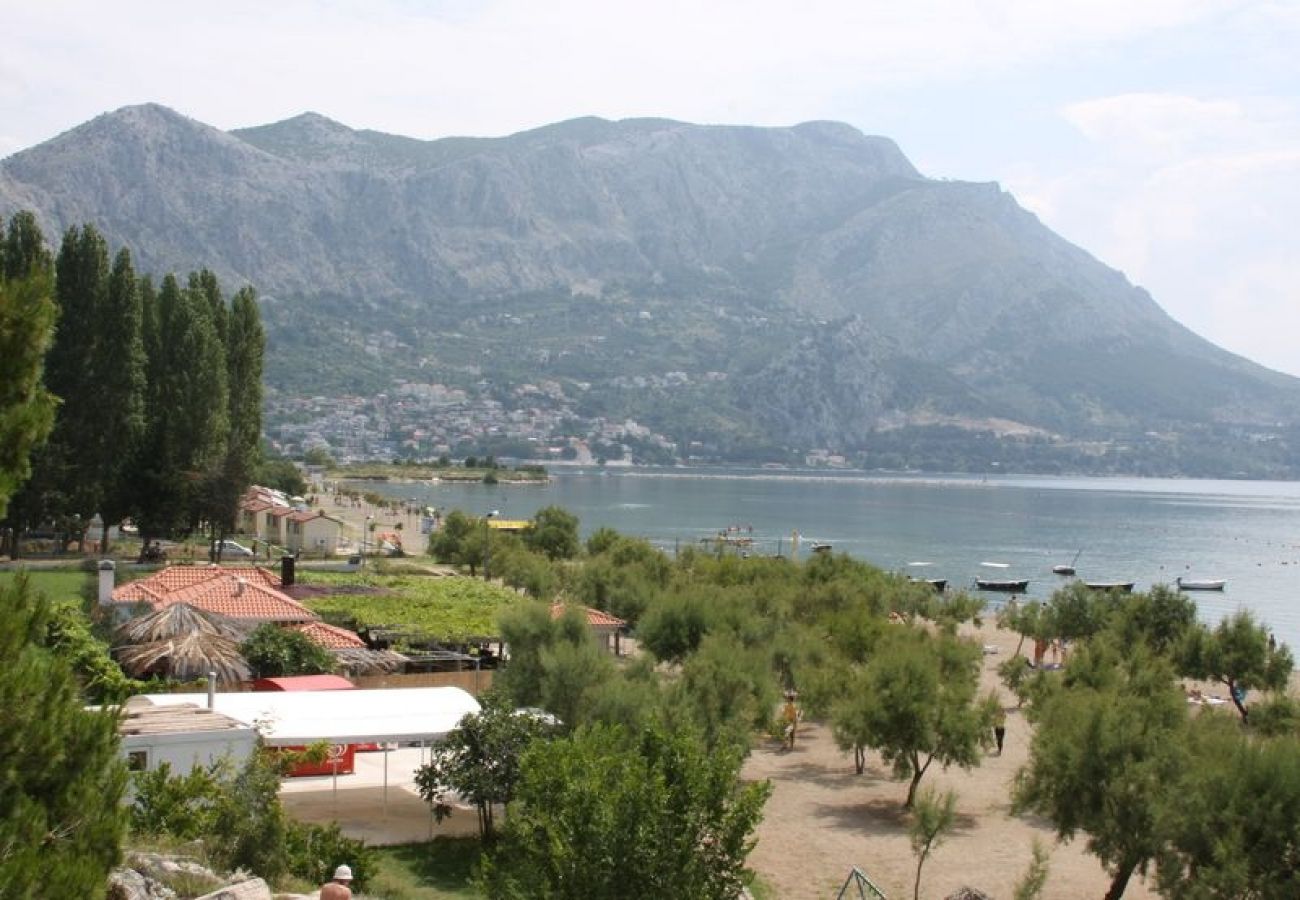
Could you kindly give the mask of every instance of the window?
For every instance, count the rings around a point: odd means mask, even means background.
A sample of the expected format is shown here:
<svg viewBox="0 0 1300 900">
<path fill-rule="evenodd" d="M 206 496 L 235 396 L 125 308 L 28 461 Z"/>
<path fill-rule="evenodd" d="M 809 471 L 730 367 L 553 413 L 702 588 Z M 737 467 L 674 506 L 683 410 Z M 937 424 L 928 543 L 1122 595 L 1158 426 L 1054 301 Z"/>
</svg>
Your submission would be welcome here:
<svg viewBox="0 0 1300 900">
<path fill-rule="evenodd" d="M 138 750 L 134 751 L 129 751 L 127 755 L 127 765 L 128 771 L 134 772 L 147 770 L 149 761 L 149 754 L 147 750 Z"/>
</svg>

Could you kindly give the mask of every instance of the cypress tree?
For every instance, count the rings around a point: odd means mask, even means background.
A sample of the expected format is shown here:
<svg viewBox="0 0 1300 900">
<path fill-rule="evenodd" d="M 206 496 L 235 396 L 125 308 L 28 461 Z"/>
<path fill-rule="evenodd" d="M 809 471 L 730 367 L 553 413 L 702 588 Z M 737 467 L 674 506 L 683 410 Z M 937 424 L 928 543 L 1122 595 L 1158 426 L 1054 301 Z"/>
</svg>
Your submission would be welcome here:
<svg viewBox="0 0 1300 900">
<path fill-rule="evenodd" d="M 56 402 L 42 383 L 44 357 L 52 339 L 56 312 L 48 270 L 38 270 L 19 278 L 0 278 L 0 519 L 6 518 L 9 499 L 30 474 L 30 455 L 44 440 L 53 426 Z"/>
</svg>

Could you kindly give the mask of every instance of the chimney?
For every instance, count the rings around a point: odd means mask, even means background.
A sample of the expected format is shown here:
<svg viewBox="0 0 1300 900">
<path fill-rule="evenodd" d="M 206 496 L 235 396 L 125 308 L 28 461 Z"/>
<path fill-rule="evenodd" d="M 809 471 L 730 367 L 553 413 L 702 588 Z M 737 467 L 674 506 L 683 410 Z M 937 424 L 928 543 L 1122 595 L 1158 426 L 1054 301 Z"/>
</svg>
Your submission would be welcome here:
<svg viewBox="0 0 1300 900">
<path fill-rule="evenodd" d="M 114 561 L 106 559 L 98 562 L 98 603 L 102 606 L 109 606 L 112 602 L 112 594 L 115 584 L 115 565 Z"/>
<path fill-rule="evenodd" d="M 280 563 L 280 575 L 283 588 L 292 587 L 295 583 L 295 558 L 291 555 L 282 555 Z"/>
</svg>

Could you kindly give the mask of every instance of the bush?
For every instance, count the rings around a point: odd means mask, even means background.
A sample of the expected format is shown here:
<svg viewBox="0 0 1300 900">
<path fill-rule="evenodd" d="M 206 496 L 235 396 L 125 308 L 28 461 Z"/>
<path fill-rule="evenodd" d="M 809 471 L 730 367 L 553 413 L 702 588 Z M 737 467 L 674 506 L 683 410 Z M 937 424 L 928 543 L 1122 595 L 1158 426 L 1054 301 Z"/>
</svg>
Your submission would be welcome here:
<svg viewBox="0 0 1300 900">
<path fill-rule="evenodd" d="M 285 849 L 289 873 L 318 885 L 328 880 L 339 864 L 348 864 L 354 873 L 352 886 L 355 891 L 363 891 L 377 869 L 377 853 L 362 840 L 352 839 L 343 835 L 338 824 L 320 825 L 307 823 L 289 822 L 285 836 Z"/>
</svg>

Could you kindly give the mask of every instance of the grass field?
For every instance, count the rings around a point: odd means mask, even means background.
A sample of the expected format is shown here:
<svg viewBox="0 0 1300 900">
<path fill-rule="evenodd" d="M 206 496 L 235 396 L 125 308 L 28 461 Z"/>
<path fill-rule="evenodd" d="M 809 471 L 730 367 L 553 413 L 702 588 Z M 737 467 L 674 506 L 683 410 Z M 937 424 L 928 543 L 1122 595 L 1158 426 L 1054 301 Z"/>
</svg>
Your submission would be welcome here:
<svg viewBox="0 0 1300 900">
<path fill-rule="evenodd" d="M 481 845 L 476 838 L 440 838 L 430 842 L 377 848 L 379 859 L 378 874 L 370 881 L 366 895 L 391 900 L 460 900 L 479 896 L 471 884 L 472 873 L 481 853 Z"/>
<path fill-rule="evenodd" d="M 91 573 L 74 570 L 33 569 L 27 571 L 30 582 L 34 587 L 52 600 L 74 600 L 79 602 L 84 599 L 84 591 L 95 584 L 96 576 Z M 19 571 L 11 570 L 0 571 L 0 586 L 7 586 L 17 578 Z"/>
</svg>

